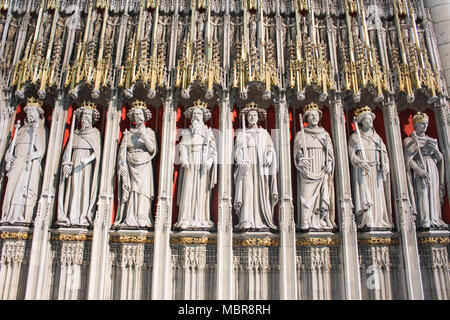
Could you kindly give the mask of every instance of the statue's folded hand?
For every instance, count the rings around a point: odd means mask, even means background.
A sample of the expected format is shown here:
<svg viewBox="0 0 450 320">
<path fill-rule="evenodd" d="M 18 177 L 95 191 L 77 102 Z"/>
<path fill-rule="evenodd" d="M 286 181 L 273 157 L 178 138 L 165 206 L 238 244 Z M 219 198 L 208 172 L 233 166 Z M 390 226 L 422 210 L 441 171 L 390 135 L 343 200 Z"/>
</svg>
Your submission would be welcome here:
<svg viewBox="0 0 450 320">
<path fill-rule="evenodd" d="M 11 165 L 15 160 L 16 159 L 12 154 L 11 155 L 8 151 L 5 155 L 5 159 L 7 163 L 8 161 Z"/>
<path fill-rule="evenodd" d="M 63 165 L 63 171 L 65 176 L 68 177 L 72 172 L 72 163 L 66 163 L 64 164 Z"/>
<path fill-rule="evenodd" d="M 128 174 L 126 169 L 125 168 L 121 166 L 119 170 L 120 177 L 121 176 L 124 178 L 126 178 Z"/>
<path fill-rule="evenodd" d="M 204 162 L 201 166 L 202 173 L 204 174 L 208 172 L 212 167 L 213 161 L 210 159 L 208 159 L 208 160 Z"/>
<path fill-rule="evenodd" d="M 417 168 L 416 171 L 417 174 L 422 178 L 426 180 L 430 179 L 429 178 L 428 172 L 425 170 L 421 168 Z"/>
<path fill-rule="evenodd" d="M 249 164 L 245 162 L 243 162 L 239 164 L 239 168 L 244 175 L 248 175 L 247 174 L 249 170 Z"/>
<path fill-rule="evenodd" d="M 299 159 L 299 163 L 298 161 L 299 166 L 303 168 L 305 171 L 309 171 L 311 166 L 311 160 L 306 158 Z"/>
<path fill-rule="evenodd" d="M 369 160 L 361 160 L 359 164 L 360 168 L 361 168 L 366 171 L 367 171 L 367 172 L 371 170 L 371 168 L 374 164 L 374 162 Z"/>
</svg>

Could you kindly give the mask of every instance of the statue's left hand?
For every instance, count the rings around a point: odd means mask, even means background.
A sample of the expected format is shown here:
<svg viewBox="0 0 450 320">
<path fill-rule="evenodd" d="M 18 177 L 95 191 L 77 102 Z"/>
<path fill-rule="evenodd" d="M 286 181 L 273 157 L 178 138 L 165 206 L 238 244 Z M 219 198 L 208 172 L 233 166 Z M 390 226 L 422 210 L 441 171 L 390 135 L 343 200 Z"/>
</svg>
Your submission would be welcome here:
<svg viewBox="0 0 450 320">
<path fill-rule="evenodd" d="M 82 161 L 81 162 L 83 166 L 85 166 L 92 160 L 89 158 L 84 158 L 80 160 Z"/>
<path fill-rule="evenodd" d="M 326 173 L 330 174 L 332 171 L 333 167 L 332 162 L 328 162 L 326 169 Z"/>
<path fill-rule="evenodd" d="M 389 173 L 389 167 L 385 166 L 382 168 L 382 173 L 383 177 L 387 177 Z"/>
<path fill-rule="evenodd" d="M 29 171 L 31 169 L 32 161 L 31 160 L 27 160 L 26 163 L 26 169 L 25 167 L 26 171 Z"/>
<path fill-rule="evenodd" d="M 149 140 L 148 137 L 147 130 L 146 132 L 146 127 L 141 127 L 139 130 L 141 136 L 140 137 L 144 140 Z"/>
<path fill-rule="evenodd" d="M 440 197 L 442 203 L 444 201 L 445 193 L 446 195 L 445 185 L 441 185 L 439 189 L 440 189 Z"/>
<path fill-rule="evenodd" d="M 272 152 L 269 152 L 267 155 L 267 156 L 264 163 L 264 167 L 270 167 L 273 161 L 273 156 Z"/>
<path fill-rule="evenodd" d="M 39 159 L 41 156 L 41 154 L 40 153 L 36 151 L 37 152 L 34 152 L 32 153 L 31 160 Z"/>
<path fill-rule="evenodd" d="M 211 170 L 212 164 L 213 164 L 212 161 L 208 160 L 204 162 L 201 166 L 202 173 L 204 174 Z"/>
<path fill-rule="evenodd" d="M 427 146 L 431 151 L 432 153 L 437 154 L 435 153 L 439 154 L 440 152 L 438 148 L 438 147 L 437 143 L 433 143 L 431 140 L 427 140 Z"/>
</svg>

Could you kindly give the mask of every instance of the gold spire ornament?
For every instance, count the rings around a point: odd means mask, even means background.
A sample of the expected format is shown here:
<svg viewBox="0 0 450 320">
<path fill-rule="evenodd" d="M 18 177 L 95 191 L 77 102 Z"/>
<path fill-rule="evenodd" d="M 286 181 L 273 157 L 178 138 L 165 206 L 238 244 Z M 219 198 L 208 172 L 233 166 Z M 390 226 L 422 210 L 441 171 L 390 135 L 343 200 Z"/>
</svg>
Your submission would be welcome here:
<svg viewBox="0 0 450 320">
<path fill-rule="evenodd" d="M 143 85 L 148 91 L 147 95 L 150 100 L 156 96 L 156 87 L 163 87 L 166 80 L 165 52 L 163 46 L 160 49 L 161 39 L 157 39 L 158 31 L 160 27 L 159 16 L 160 0 L 149 0 L 147 1 L 142 1 L 140 5 L 138 23 L 136 32 L 128 50 L 128 56 L 124 65 L 120 68 L 119 81 L 119 87 L 123 88 L 125 96 L 129 98 L 133 97 L 135 88 L 138 83 Z M 144 9 L 152 12 L 153 18 L 152 35 L 151 39 L 146 39 L 144 34 L 147 15 L 144 14 Z M 151 42 L 151 54 L 148 53 L 150 46 Z"/>
<path fill-rule="evenodd" d="M 443 93 L 439 81 L 438 70 L 436 66 L 432 66 L 427 53 L 425 44 L 421 43 L 419 35 L 415 12 L 410 0 L 393 0 L 395 26 L 396 25 L 397 30 L 398 48 L 393 47 L 394 65 L 394 69 L 398 76 L 399 88 L 399 92 L 405 92 L 407 96 L 407 100 L 410 104 L 415 101 L 415 90 L 427 89 L 429 97 L 427 103 L 432 104 L 438 99 L 437 95 Z M 404 30 L 411 28 L 411 37 L 404 37 Z"/>
<path fill-rule="evenodd" d="M 191 22 L 188 36 L 184 39 L 181 50 L 181 55 L 177 63 L 175 82 L 175 86 L 181 88 L 181 94 L 185 99 L 189 99 L 192 85 L 196 83 L 206 88 L 205 98 L 210 99 L 214 96 L 213 85 L 221 85 L 223 79 L 222 70 L 220 63 L 220 53 L 218 41 L 213 41 L 213 32 L 211 12 L 211 0 L 203 2 L 202 7 L 197 7 L 197 11 L 195 8 L 195 1 L 192 2 L 191 13 Z M 198 19 L 199 15 L 202 11 L 206 11 L 206 28 L 205 37 L 197 37 L 198 29 L 195 23 L 197 21 L 203 21 Z"/>
<path fill-rule="evenodd" d="M 41 99 L 45 98 L 47 86 L 55 85 L 55 80 L 47 75 L 57 72 L 54 63 L 51 67 L 51 54 L 53 49 L 54 37 L 59 16 L 58 10 L 59 4 L 59 0 L 52 0 L 46 5 L 45 1 L 41 1 L 35 27 L 34 35 L 29 38 L 23 58 L 19 61 L 14 70 L 11 86 L 16 86 L 16 90 L 15 94 L 17 98 L 22 99 L 25 97 L 25 88 L 31 84 L 38 86 L 38 94 Z M 40 41 L 42 30 L 41 25 L 43 22 L 45 9 L 48 13 L 53 14 L 50 35 L 47 43 Z M 45 55 L 44 50 L 47 46 L 47 51 Z"/>
<path fill-rule="evenodd" d="M 328 96 L 330 90 L 336 90 L 336 85 L 334 79 L 334 71 L 330 62 L 327 58 L 327 47 L 325 39 L 321 39 L 313 1 L 299 0 L 294 2 L 296 31 L 295 44 L 290 39 L 289 81 L 289 86 L 296 91 L 297 99 L 301 101 L 305 99 L 305 91 L 307 87 L 313 87 L 321 91 L 319 101 L 324 102 Z M 305 33 L 304 28 L 309 28 Z M 305 5 L 308 5 L 306 10 Z"/>
<path fill-rule="evenodd" d="M 264 12 L 261 0 L 256 7 L 256 0 L 248 3 L 248 8 L 246 1 L 242 2 L 243 22 L 241 37 L 236 47 L 236 54 L 233 62 L 232 83 L 232 88 L 238 88 L 241 99 L 246 100 L 249 85 L 254 81 L 264 86 L 263 99 L 268 100 L 271 96 L 271 86 L 279 86 L 279 72 L 275 56 L 274 44 L 270 37 L 266 32 L 266 24 L 264 21 Z M 257 23 L 259 25 L 257 35 L 252 37 L 250 34 L 256 35 L 249 29 L 249 25 L 255 31 Z M 259 14 L 256 14 L 258 8 Z M 250 11 L 251 17 L 248 16 Z M 256 10 L 249 10 L 253 8 Z"/>
<path fill-rule="evenodd" d="M 379 104 L 384 98 L 384 91 L 387 90 L 387 78 L 385 70 L 381 67 L 377 46 L 372 44 L 368 30 L 366 15 L 366 9 L 363 1 L 359 0 L 345 0 L 345 16 L 347 31 L 347 39 L 348 43 L 344 46 L 341 35 L 338 39 L 342 52 L 344 63 L 344 76 L 345 90 L 351 91 L 354 101 L 358 103 L 361 98 L 361 89 L 366 88 L 373 89 L 376 94 L 374 101 Z M 354 30 L 360 23 L 362 27 L 361 31 Z"/>
</svg>

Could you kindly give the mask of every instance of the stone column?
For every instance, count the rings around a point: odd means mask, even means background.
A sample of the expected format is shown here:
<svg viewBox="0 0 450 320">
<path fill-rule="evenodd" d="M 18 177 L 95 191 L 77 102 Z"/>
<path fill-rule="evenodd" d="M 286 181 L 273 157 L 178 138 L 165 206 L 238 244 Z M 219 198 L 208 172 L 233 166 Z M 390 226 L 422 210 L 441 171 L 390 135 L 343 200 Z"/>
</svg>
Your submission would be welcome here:
<svg viewBox="0 0 450 320">
<path fill-rule="evenodd" d="M 67 111 L 64 110 L 66 102 L 64 92 L 60 91 L 57 98 L 52 116 L 48 145 L 52 147 L 47 149 L 46 160 L 41 196 L 37 205 L 36 217 L 34 223 L 33 237 L 31 250 L 30 263 L 27 282 L 26 299 L 44 299 L 48 297 L 42 297 L 42 290 L 45 285 L 45 271 L 48 267 L 48 263 L 47 255 L 49 251 L 49 227 L 53 219 L 55 195 L 57 191 L 58 178 L 61 157 Z"/>
<path fill-rule="evenodd" d="M 19 300 L 24 298 L 28 268 L 28 263 L 30 255 L 30 241 L 32 234 L 23 228 L 11 228 L 12 232 L 7 232 L 3 231 L 0 235 L 2 243 L 0 262 L 0 300 Z"/>
<path fill-rule="evenodd" d="M 0 88 L 0 159 L 3 159 L 4 154 L 8 146 L 11 138 L 12 129 L 12 125 L 11 125 L 15 118 L 15 114 L 16 108 L 11 106 L 12 101 L 11 96 L 11 91 L 5 92 Z M 1 185 L 1 179 L 0 182 Z"/>
<path fill-rule="evenodd" d="M 438 130 L 439 138 L 439 146 L 444 157 L 445 175 L 447 188 L 447 192 L 450 192 L 450 165 L 450 117 L 449 106 L 446 99 L 448 95 L 448 85 L 450 82 L 450 37 L 448 31 L 450 27 L 450 0 L 424 0 L 424 6 L 428 8 L 427 17 L 425 24 L 425 30 L 427 35 L 428 53 L 433 64 L 436 65 L 443 78 L 440 84 L 444 91 L 439 100 L 435 102 L 434 109 L 436 122 L 436 126 Z"/>
<path fill-rule="evenodd" d="M 450 33 L 447 31 L 450 30 L 450 0 L 424 0 L 425 7 L 429 9 L 435 32 L 435 36 L 437 43 L 438 50 L 440 54 L 441 73 L 443 73 L 447 83 L 447 95 L 449 90 L 448 84 L 450 84 Z"/>
<path fill-rule="evenodd" d="M 383 114 L 385 130 L 386 130 L 387 144 L 389 156 L 393 190 L 394 207 L 397 226 L 400 236 L 401 258 L 403 265 L 401 269 L 405 283 L 407 299 L 424 299 L 419 260 L 415 223 L 408 194 L 407 181 L 400 126 L 397 108 L 394 97 L 389 95 L 383 104 Z"/>
<path fill-rule="evenodd" d="M 343 272 L 344 289 L 343 292 L 344 298 L 353 300 L 357 299 L 361 299 L 361 284 L 360 280 L 356 225 L 353 213 L 353 206 L 351 197 L 350 174 L 348 152 L 344 112 L 342 101 L 340 95 L 335 95 L 330 104 L 332 138 L 335 152 L 336 164 L 335 180 L 336 192 L 336 205 L 342 239 L 341 244 L 341 257 Z"/>
<path fill-rule="evenodd" d="M 436 123 L 435 124 L 438 130 L 439 142 L 439 147 L 444 159 L 445 177 L 447 193 L 450 197 L 450 114 L 449 105 L 445 97 L 441 97 L 435 104 L 434 107 L 435 119 Z"/>
<path fill-rule="evenodd" d="M 222 300 L 228 300 L 237 298 L 233 296 L 233 269 L 232 265 L 233 255 L 233 236 L 232 213 L 232 178 L 233 156 L 233 141 L 231 105 L 229 97 L 229 93 L 225 91 L 220 106 L 220 119 L 219 130 L 220 132 L 218 161 L 219 167 L 218 190 L 219 194 L 218 213 L 217 240 L 217 299 Z"/>
<path fill-rule="evenodd" d="M 170 263 L 171 259 L 170 240 L 170 234 L 172 221 L 173 181 L 173 169 L 175 153 L 176 131 L 176 108 L 173 91 L 169 89 L 163 108 L 163 123 L 161 137 L 160 166 L 158 194 L 154 232 L 154 252 L 152 282 L 152 299 L 169 299 L 171 295 L 170 289 Z M 177 45 L 177 34 L 179 17 L 178 10 L 178 6 L 179 2 L 177 0 L 172 18 L 168 69 L 170 71 L 168 83 L 172 83 L 175 69 Z"/>
<path fill-rule="evenodd" d="M 277 119 L 278 159 L 279 169 L 278 173 L 279 181 L 279 193 L 280 197 L 278 202 L 279 212 L 280 243 L 279 252 L 280 274 L 280 299 L 288 300 L 297 299 L 297 282 L 296 261 L 296 250 L 295 246 L 296 236 L 291 178 L 291 156 L 289 128 L 289 112 L 284 89 L 283 77 L 279 76 L 280 89 L 278 99 L 276 102 Z M 281 1 L 276 0 L 276 13 L 275 17 L 276 31 L 277 64 L 279 71 L 279 75 L 283 75 L 285 68 L 284 52 L 286 35 L 283 29 L 283 20 L 280 11 Z"/>
<path fill-rule="evenodd" d="M 173 169 L 175 153 L 176 131 L 176 112 L 173 99 L 171 92 L 164 103 L 163 125 L 161 137 L 160 170 L 158 202 L 156 210 L 155 227 L 154 235 L 155 241 L 153 265 L 152 292 L 152 299 L 157 300 L 166 299 L 170 299 L 170 291 L 168 288 L 171 281 L 170 274 L 170 257 L 171 253 L 170 244 L 170 234 L 172 222 L 173 182 Z"/>
<path fill-rule="evenodd" d="M 12 133 L 16 113 L 16 106 L 11 105 L 15 99 L 13 98 L 10 90 L 6 91 L 0 90 L 0 161 L 4 158 L 5 153 L 10 144 Z M 4 181 L 6 174 L 4 167 L 0 167 L 0 192 L 2 192 L 4 188 Z M 23 125 L 23 123 L 20 124 Z"/>
<path fill-rule="evenodd" d="M 278 205 L 279 210 L 280 245 L 279 249 L 280 277 L 280 299 L 288 300 L 289 299 L 297 299 L 297 287 L 296 256 L 295 239 L 296 241 L 296 228 L 294 218 L 294 212 L 291 179 L 291 155 L 289 135 L 289 116 L 285 93 L 281 91 L 279 99 L 276 104 L 277 106 L 277 129 L 279 176 L 279 192 L 280 196 Z"/>
<path fill-rule="evenodd" d="M 106 130 L 103 141 L 103 146 L 101 164 L 101 178 L 97 203 L 97 210 L 94 221 L 89 277 L 88 288 L 88 299 L 102 300 L 105 296 L 105 282 L 108 275 L 106 271 L 110 253 L 109 248 L 109 232 L 112 221 L 113 202 L 114 192 L 114 181 L 120 124 L 120 106 L 117 89 L 113 91 L 112 97 L 108 105 L 106 124 Z"/>
<path fill-rule="evenodd" d="M 218 183 L 218 191 L 219 195 L 218 206 L 217 245 L 217 299 L 224 300 L 237 299 L 234 295 L 233 280 L 233 245 L 232 204 L 232 191 L 233 149 L 232 103 L 230 101 L 230 93 L 225 88 L 220 106 L 219 140 L 218 157 L 219 172 Z M 223 69 L 229 72 L 230 66 L 230 51 L 231 47 L 230 38 L 231 17 L 229 13 L 229 2 L 226 2 L 223 31 L 224 31 Z M 225 81 L 225 87 L 229 84 Z"/>
</svg>

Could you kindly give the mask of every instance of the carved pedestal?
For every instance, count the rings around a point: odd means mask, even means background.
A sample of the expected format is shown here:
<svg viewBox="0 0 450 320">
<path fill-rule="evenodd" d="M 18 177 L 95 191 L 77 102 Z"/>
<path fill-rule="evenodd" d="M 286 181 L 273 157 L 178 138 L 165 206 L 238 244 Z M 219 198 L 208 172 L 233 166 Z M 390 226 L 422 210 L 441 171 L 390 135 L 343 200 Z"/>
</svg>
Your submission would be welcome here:
<svg viewBox="0 0 450 320">
<path fill-rule="evenodd" d="M 110 281 L 106 285 L 106 296 L 108 299 L 121 300 L 143 300 L 150 299 L 151 292 L 153 261 L 153 252 L 154 238 L 152 233 L 140 231 L 131 232 L 133 231 L 110 232 L 110 258 L 108 271 Z"/>
<path fill-rule="evenodd" d="M 171 264 L 171 282 L 166 284 L 170 289 L 172 299 L 193 300 L 216 299 L 216 292 L 210 289 L 210 283 L 216 283 L 217 272 L 216 253 L 215 247 L 217 244 L 217 239 L 208 233 L 203 234 L 187 232 L 182 232 L 171 237 L 170 242 L 172 255 Z"/>
<path fill-rule="evenodd" d="M 319 300 L 342 299 L 341 285 L 340 281 L 341 267 L 339 261 L 339 248 L 340 242 L 337 237 L 330 233 L 318 233 L 316 234 L 310 233 L 308 234 L 299 234 L 297 237 L 297 268 L 298 276 L 297 280 L 298 294 L 298 298 L 302 300 Z"/>
<path fill-rule="evenodd" d="M 417 234 L 418 238 L 420 261 L 425 299 L 431 299 L 446 300 L 450 299 L 450 272 L 448 254 L 448 250 L 450 246 L 450 232 L 430 231 L 432 232 L 421 232 Z"/>
<path fill-rule="evenodd" d="M 360 269 L 361 275 L 361 284 L 363 299 L 372 300 L 384 300 L 401 299 L 403 298 L 401 282 L 402 282 L 401 275 L 399 271 L 399 245 L 398 234 L 394 234 L 390 232 L 380 233 L 360 233 L 358 242 L 359 246 Z"/>
<path fill-rule="evenodd" d="M 91 254 L 91 250 L 92 234 L 86 230 L 80 230 L 72 229 L 70 230 L 59 230 L 51 235 L 52 261 L 52 265 L 51 272 L 52 276 L 51 283 L 51 299 L 60 300 L 82 300 L 87 298 L 87 285 L 89 266 Z"/>
<path fill-rule="evenodd" d="M 0 246 L 1 250 L 0 265 L 0 300 L 11 300 L 24 299 L 27 276 L 32 234 L 23 228 L 18 228 L 10 227 L 7 232 L 3 226 L 0 236 L 1 242 Z"/>
<path fill-rule="evenodd" d="M 241 300 L 250 300 L 279 299 L 279 289 L 278 280 L 280 268 L 279 263 L 279 238 L 271 234 L 254 233 L 256 234 L 246 233 L 235 237 L 233 243 L 234 286 L 235 290 L 235 298 Z"/>
</svg>

